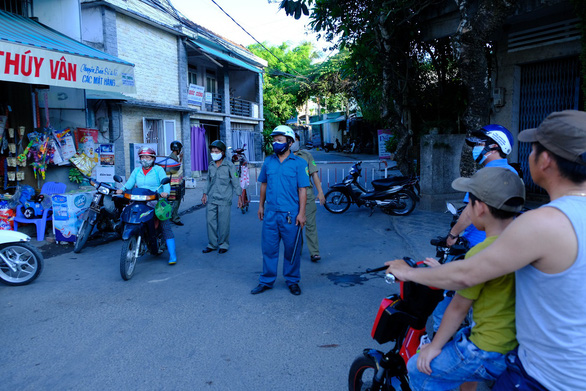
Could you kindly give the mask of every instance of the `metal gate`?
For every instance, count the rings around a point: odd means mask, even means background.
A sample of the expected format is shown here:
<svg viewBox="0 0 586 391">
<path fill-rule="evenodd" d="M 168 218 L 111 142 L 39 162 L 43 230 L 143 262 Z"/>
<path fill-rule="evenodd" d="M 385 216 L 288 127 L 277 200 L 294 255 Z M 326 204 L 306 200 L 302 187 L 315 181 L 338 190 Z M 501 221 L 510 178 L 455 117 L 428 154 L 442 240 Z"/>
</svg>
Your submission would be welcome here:
<svg viewBox="0 0 586 391">
<path fill-rule="evenodd" d="M 578 58 L 573 57 L 531 64 L 521 66 L 519 122 L 519 130 L 537 127 L 550 113 L 567 109 L 578 109 L 580 92 L 579 69 Z M 545 194 L 544 190 L 537 186 L 531 179 L 529 170 L 528 157 L 531 152 L 531 143 L 519 143 L 519 160 L 523 173 L 523 177 L 529 192 L 534 193 Z"/>
</svg>

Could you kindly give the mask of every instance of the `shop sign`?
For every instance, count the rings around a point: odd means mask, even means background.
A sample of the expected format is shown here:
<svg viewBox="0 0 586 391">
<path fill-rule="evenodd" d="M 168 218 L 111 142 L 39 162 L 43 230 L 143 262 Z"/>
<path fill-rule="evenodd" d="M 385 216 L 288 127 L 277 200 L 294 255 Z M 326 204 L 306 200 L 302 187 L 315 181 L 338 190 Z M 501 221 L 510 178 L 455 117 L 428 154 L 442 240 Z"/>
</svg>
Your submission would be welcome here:
<svg viewBox="0 0 586 391">
<path fill-rule="evenodd" d="M 67 54 L 44 49 L 3 42 L 0 45 L 0 80 L 33 84 L 38 84 L 105 91 L 135 93 L 134 74 L 134 66 L 71 54 Z"/>
<path fill-rule="evenodd" d="M 389 129 L 379 129 L 378 132 L 378 136 L 379 158 L 382 159 L 390 159 L 391 157 L 391 153 L 386 150 L 386 142 L 391 139 L 394 135 L 393 131 Z"/>
<path fill-rule="evenodd" d="M 188 104 L 190 105 L 194 105 L 201 106 L 203 102 L 205 87 L 193 84 L 189 85 L 188 98 Z"/>
</svg>

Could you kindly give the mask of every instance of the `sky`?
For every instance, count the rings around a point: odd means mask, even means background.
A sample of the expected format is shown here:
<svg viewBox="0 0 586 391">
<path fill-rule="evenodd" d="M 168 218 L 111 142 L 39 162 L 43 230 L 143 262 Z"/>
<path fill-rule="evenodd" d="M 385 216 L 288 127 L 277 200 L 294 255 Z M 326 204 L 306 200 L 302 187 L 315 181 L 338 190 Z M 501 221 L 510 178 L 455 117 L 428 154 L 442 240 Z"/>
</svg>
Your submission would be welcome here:
<svg viewBox="0 0 586 391">
<path fill-rule="evenodd" d="M 261 42 L 267 42 L 272 46 L 277 46 L 287 41 L 293 47 L 304 41 L 312 42 L 317 50 L 329 46 L 323 39 L 317 42 L 317 37 L 305 26 L 309 19 L 304 15 L 298 20 L 286 15 L 284 10 L 279 10 L 280 1 L 272 3 L 267 0 L 214 0 L 219 5 L 255 38 Z M 256 42 L 237 25 L 210 0 L 171 0 L 174 7 L 191 20 L 221 36 L 241 45 L 247 46 Z"/>
</svg>

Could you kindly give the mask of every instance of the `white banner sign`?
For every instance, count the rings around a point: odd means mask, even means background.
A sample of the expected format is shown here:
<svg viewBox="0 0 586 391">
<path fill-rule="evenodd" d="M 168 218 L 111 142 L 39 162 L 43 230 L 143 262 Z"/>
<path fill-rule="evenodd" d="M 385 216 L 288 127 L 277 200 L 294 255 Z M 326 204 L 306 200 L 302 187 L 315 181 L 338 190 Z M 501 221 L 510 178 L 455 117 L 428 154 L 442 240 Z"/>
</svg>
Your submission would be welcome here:
<svg viewBox="0 0 586 391">
<path fill-rule="evenodd" d="M 193 84 L 189 85 L 188 98 L 188 104 L 190 105 L 194 105 L 201 106 L 203 102 L 205 87 Z"/>
<path fill-rule="evenodd" d="M 38 84 L 105 91 L 111 91 L 123 93 L 135 93 L 134 70 L 132 66 L 119 63 L 71 54 L 67 54 L 39 48 L 5 42 L 0 42 L 0 80 L 33 84 Z"/>
</svg>

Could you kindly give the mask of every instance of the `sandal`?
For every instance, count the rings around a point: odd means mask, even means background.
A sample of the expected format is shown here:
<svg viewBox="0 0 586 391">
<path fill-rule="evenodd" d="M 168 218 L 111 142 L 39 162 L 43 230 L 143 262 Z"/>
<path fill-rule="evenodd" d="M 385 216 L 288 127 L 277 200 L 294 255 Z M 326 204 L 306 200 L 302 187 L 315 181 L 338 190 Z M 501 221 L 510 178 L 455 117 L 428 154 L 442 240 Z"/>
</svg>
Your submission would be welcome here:
<svg viewBox="0 0 586 391">
<path fill-rule="evenodd" d="M 321 260 L 321 256 L 319 255 L 312 255 L 310 258 L 310 259 L 312 262 L 316 262 L 320 260 Z"/>
</svg>

